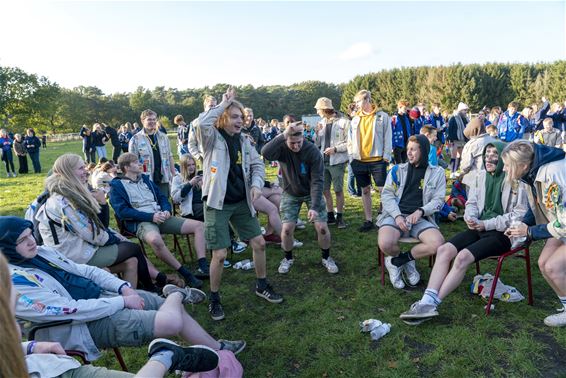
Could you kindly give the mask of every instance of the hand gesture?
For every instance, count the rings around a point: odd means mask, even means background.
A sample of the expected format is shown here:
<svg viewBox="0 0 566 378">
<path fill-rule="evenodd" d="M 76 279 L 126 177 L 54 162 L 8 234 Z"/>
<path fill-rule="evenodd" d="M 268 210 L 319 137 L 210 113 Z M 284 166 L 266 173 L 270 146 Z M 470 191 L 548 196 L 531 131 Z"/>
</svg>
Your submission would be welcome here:
<svg viewBox="0 0 566 378">
<path fill-rule="evenodd" d="M 152 219 L 154 223 L 159 224 L 163 223 L 166 219 L 163 213 L 164 212 L 156 212 L 158 213 L 154 213 L 153 218 L 154 219 Z"/>
<path fill-rule="evenodd" d="M 137 294 L 133 295 L 123 296 L 124 303 L 124 307 L 130 309 L 143 310 L 144 306 L 144 300 Z"/>
<path fill-rule="evenodd" d="M 413 224 L 415 224 L 421 219 L 422 215 L 423 214 L 421 210 L 417 209 L 417 210 L 408 216 L 406 218 L 406 222 Z"/>
<path fill-rule="evenodd" d="M 318 212 L 312 209 L 310 209 L 307 215 L 309 222 L 314 222 L 318 216 Z"/>
<path fill-rule="evenodd" d="M 527 236 L 528 232 L 528 227 L 525 223 L 521 222 L 519 222 L 519 224 L 514 226 L 510 226 L 505 232 L 505 235 L 511 238 L 512 237 L 520 237 Z"/>
<path fill-rule="evenodd" d="M 406 224 L 405 219 L 402 215 L 400 215 L 395 218 L 395 222 L 400 229 L 405 233 L 405 232 L 409 232 L 409 230 Z"/>
<path fill-rule="evenodd" d="M 329 155 L 330 156 L 336 153 L 334 147 L 329 147 L 325 149 L 324 152 L 325 155 Z"/>
<path fill-rule="evenodd" d="M 223 94 L 222 99 L 223 102 L 228 102 L 230 103 L 235 99 L 236 95 L 235 89 L 231 86 L 229 86 L 226 92 Z"/>
</svg>

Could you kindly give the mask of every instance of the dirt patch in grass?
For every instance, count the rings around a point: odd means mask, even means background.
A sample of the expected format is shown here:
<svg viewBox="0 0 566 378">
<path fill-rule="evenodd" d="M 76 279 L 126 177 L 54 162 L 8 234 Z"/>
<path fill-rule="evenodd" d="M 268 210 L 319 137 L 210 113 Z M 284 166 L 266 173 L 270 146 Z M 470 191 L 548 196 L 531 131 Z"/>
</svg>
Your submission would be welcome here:
<svg viewBox="0 0 566 378">
<path fill-rule="evenodd" d="M 546 377 L 564 377 L 565 372 L 564 365 L 564 359 L 566 355 L 566 348 L 565 348 L 557 342 L 553 336 L 547 333 L 537 332 L 533 332 L 532 336 L 534 340 L 538 341 L 547 346 L 545 353 L 545 361 L 539 361 L 545 365 L 540 367 L 541 376 Z"/>
</svg>

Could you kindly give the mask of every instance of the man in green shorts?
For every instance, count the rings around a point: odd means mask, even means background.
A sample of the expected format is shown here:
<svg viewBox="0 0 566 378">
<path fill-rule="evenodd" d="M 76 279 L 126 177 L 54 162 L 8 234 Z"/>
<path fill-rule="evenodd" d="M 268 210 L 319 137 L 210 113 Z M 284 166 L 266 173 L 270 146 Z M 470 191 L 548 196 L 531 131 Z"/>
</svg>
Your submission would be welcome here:
<svg viewBox="0 0 566 378">
<path fill-rule="evenodd" d="M 118 160 L 118 165 L 123 175 L 115 178 L 111 181 L 110 202 L 117 217 L 124 222 L 126 228 L 152 247 L 157 257 L 177 271 L 191 287 L 200 288 L 204 283 L 197 278 L 184 266 L 172 254 L 160 234 L 172 234 L 183 235 L 200 233 L 202 238 L 203 228 L 189 219 L 171 216 L 171 206 L 167 198 L 153 181 L 151 181 L 148 175 L 142 174 L 142 166 L 135 154 L 127 152 L 121 155 Z M 205 257 L 204 247 L 202 251 L 197 251 L 197 255 L 200 259 Z"/>
<path fill-rule="evenodd" d="M 306 201 L 308 208 L 308 220 L 314 223 L 322 253 L 322 264 L 330 274 L 338 273 L 338 267 L 330 255 L 330 233 L 327 223 L 326 205 L 322 194 L 323 188 L 323 173 L 324 167 L 322 154 L 313 143 L 304 141 L 304 127 L 302 122 L 295 122 L 288 125 L 284 132 L 265 145 L 261 152 L 264 158 L 271 161 L 277 160 L 281 168 L 283 181 L 283 192 L 280 204 L 281 218 L 283 224 L 281 237 L 283 250 L 285 255 L 278 269 L 279 273 L 284 274 L 288 273 L 294 261 L 292 252 L 294 239 L 294 231 L 302 203 Z"/>
<path fill-rule="evenodd" d="M 346 228 L 346 224 L 343 219 L 344 201 L 344 196 L 343 187 L 345 167 L 348 161 L 347 139 L 348 135 L 349 121 L 345 118 L 341 116 L 334 110 L 331 99 L 322 97 L 317 100 L 315 107 L 317 113 L 321 118 L 316 130 L 314 141 L 315 145 L 319 148 L 324 158 L 324 184 L 323 193 L 326 201 L 326 205 L 328 216 L 328 224 L 336 224 L 339 229 Z M 336 197 L 336 204 L 337 212 L 335 218 L 334 211 L 333 201 L 330 189 L 332 184 Z"/>
<path fill-rule="evenodd" d="M 212 250 L 212 258 L 210 268 L 210 285 L 211 289 L 209 311 L 213 320 L 222 320 L 225 316 L 220 300 L 219 291 L 224 261 L 227 255 L 227 248 L 231 246 L 229 223 L 233 226 L 242 240 L 248 240 L 253 250 L 253 257 L 257 279 L 255 294 L 272 303 L 282 303 L 283 297 L 275 292 L 266 279 L 266 264 L 265 243 L 252 202 L 261 196 L 265 173 L 264 165 L 259 155 L 246 136 L 241 133 L 244 122 L 244 106 L 235 100 L 235 91 L 230 87 L 223 96 L 222 102 L 201 115 L 193 123 L 196 140 L 203 155 L 203 177 L 202 194 L 204 203 L 205 233 L 207 248 Z"/>
</svg>

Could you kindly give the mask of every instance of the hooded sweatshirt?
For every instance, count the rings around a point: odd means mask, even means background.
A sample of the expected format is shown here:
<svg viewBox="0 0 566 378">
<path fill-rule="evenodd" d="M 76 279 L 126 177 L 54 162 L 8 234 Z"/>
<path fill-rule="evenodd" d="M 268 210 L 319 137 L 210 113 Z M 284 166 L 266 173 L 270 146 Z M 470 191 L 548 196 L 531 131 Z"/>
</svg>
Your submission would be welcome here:
<svg viewBox="0 0 566 378">
<path fill-rule="evenodd" d="M 423 206 L 423 199 L 424 179 L 428 163 L 428 156 L 430 149 L 430 144 L 427 138 L 423 135 L 417 135 L 416 137 L 420 147 L 421 155 L 419 161 L 414 164 L 408 164 L 407 180 L 406 185 L 407 190 L 404 191 L 399 202 L 399 209 L 402 214 L 410 214 Z"/>
<path fill-rule="evenodd" d="M 371 153 L 374 137 L 374 125 L 376 114 L 378 109 L 376 105 L 373 105 L 370 113 L 366 113 L 360 110 L 358 114 L 360 121 L 359 125 L 361 146 L 360 153 L 362 163 L 363 162 L 373 162 L 382 160 L 382 157 L 371 157 Z"/>
<path fill-rule="evenodd" d="M 494 218 L 499 215 L 503 215 L 504 211 L 501 199 L 502 191 L 505 175 L 503 171 L 503 161 L 500 156 L 505 146 L 505 144 L 501 142 L 494 142 L 486 144 L 482 156 L 483 166 L 486 171 L 485 186 L 486 184 L 485 193 L 485 206 L 479 219 L 484 220 Z M 497 149 L 499 157 L 497 163 L 495 171 L 491 173 L 487 172 L 485 165 L 486 161 L 486 152 L 488 148 L 493 146 Z"/>
</svg>

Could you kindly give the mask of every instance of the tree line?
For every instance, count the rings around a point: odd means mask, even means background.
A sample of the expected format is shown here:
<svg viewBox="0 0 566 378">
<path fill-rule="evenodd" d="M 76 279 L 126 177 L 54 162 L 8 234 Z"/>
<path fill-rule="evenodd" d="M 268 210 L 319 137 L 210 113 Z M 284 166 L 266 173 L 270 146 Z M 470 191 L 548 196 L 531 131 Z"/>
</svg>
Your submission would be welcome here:
<svg viewBox="0 0 566 378">
<path fill-rule="evenodd" d="M 396 68 L 357 76 L 346 84 L 336 84 L 317 81 L 309 81 L 286 86 L 279 85 L 254 87 L 250 85 L 237 87 L 239 99 L 244 105 L 252 107 L 256 117 L 281 119 L 288 112 L 300 115 L 315 113 L 313 107 L 317 99 L 323 96 L 331 99 L 336 109 L 346 111 L 356 92 L 361 89 L 370 89 L 379 106 L 389 113 L 395 112 L 398 99 L 404 99 L 413 104 L 439 102 L 444 109 L 453 110 L 459 101 L 466 102 L 472 110 L 488 105 L 499 105 L 503 107 L 513 100 L 525 105 L 538 102 L 543 95 L 554 101 L 566 100 L 566 60 L 551 63 L 523 64 L 503 64 L 497 63 L 427 67 L 429 66 Z M 134 92 L 106 94 L 95 86 L 81 86 L 70 89 L 62 87 L 43 76 L 28 73 L 16 67 L 0 67 L 0 126 L 12 129 L 34 128 L 41 132 L 56 133 L 75 132 L 84 124 L 90 125 L 96 121 L 116 126 L 127 121 L 137 121 L 142 110 L 150 107 L 159 114 L 166 127 L 170 124 L 175 115 L 181 114 L 187 119 L 195 119 L 202 110 L 202 101 L 205 95 L 213 95 L 219 99 L 229 84 L 222 84 L 196 89 L 184 89 L 157 87 L 153 89 L 138 87 Z"/>
</svg>

